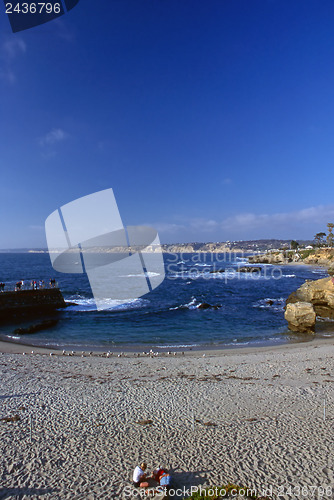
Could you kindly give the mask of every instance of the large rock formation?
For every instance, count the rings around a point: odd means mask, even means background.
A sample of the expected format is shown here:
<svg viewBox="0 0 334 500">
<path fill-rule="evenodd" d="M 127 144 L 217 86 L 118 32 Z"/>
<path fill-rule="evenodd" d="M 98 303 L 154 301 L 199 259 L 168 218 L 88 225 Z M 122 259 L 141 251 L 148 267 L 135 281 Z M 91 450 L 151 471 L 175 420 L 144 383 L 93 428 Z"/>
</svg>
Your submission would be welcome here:
<svg viewBox="0 0 334 500">
<path fill-rule="evenodd" d="M 285 312 L 285 318 L 288 322 L 288 326 L 290 330 L 300 332 L 306 333 L 315 331 L 316 314 L 312 304 L 307 302 L 288 303 Z"/>
<path fill-rule="evenodd" d="M 329 277 L 314 281 L 307 281 L 298 289 L 289 296 L 286 303 L 285 319 L 288 321 L 290 330 L 303 332 L 310 331 L 314 331 L 315 320 L 317 316 L 334 319 L 334 278 Z"/>
</svg>

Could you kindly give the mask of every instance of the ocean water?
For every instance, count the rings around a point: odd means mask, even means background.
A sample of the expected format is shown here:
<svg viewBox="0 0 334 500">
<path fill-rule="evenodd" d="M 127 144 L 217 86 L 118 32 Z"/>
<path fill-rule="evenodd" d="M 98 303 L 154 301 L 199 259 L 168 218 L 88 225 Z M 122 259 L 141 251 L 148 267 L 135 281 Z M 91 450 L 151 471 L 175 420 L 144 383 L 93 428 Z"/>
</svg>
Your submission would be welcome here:
<svg viewBox="0 0 334 500">
<path fill-rule="evenodd" d="M 53 271 L 48 254 L 0 254 L 0 280 L 12 285 L 19 280 L 43 280 L 47 283 L 51 277 L 56 279 L 66 301 L 76 303 L 66 309 L 56 312 L 57 326 L 34 334 L 18 335 L 14 333 L 15 328 L 30 325 L 38 321 L 22 320 L 0 323 L 0 338 L 31 344 L 78 350 L 122 350 L 126 349 L 157 350 L 195 349 L 200 347 L 213 348 L 275 344 L 296 340 L 306 340 L 305 336 L 295 335 L 288 331 L 284 316 L 285 299 L 307 279 L 318 279 L 328 276 L 325 269 L 312 266 L 297 265 L 281 266 L 261 265 L 261 273 L 250 274 L 237 272 L 238 267 L 247 264 L 247 257 L 233 254 L 164 254 L 166 277 L 163 283 L 152 292 L 127 304 L 119 304 L 114 300 L 106 299 L 108 310 L 96 311 L 88 280 L 85 275 L 63 274 Z M 330 336 L 334 330 L 334 325 L 320 323 L 318 335 Z M 198 308 L 204 303 L 220 307 L 205 309 Z M 225 273 L 214 273 L 210 271 L 225 269 Z M 134 282 L 139 277 L 132 275 Z"/>
</svg>

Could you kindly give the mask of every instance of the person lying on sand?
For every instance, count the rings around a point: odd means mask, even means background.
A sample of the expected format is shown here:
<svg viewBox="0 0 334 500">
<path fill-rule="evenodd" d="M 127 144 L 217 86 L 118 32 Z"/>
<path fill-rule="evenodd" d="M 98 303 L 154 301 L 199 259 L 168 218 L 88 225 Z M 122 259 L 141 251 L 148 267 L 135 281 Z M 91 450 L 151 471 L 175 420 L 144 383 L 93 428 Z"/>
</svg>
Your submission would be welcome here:
<svg viewBox="0 0 334 500">
<path fill-rule="evenodd" d="M 147 468 L 147 464 L 144 462 L 143 462 L 139 465 L 141 466 L 136 466 L 133 473 L 133 483 L 135 487 L 140 487 L 138 486 L 146 487 L 146 483 L 142 485 L 146 478 L 146 474 L 145 471 Z"/>
</svg>

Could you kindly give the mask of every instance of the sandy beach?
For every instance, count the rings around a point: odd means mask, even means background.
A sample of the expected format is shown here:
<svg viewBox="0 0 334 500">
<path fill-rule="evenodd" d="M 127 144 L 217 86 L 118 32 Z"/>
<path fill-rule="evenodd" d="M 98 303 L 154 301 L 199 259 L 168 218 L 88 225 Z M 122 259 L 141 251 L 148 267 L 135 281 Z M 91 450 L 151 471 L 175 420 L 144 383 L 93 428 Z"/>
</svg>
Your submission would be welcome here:
<svg viewBox="0 0 334 500">
<path fill-rule="evenodd" d="M 334 480 L 333 476 L 334 368 L 334 340 L 330 339 L 270 348 L 199 352 L 153 357 L 127 355 L 123 357 L 75 356 L 49 355 L 50 350 L 31 348 L 0 342 L 1 389 L 0 393 L 1 477 L 0 498 L 90 499 L 141 498 L 132 494 L 131 475 L 137 463 L 145 459 L 150 470 L 160 464 L 172 471 L 175 486 L 185 493 L 174 498 L 185 498 L 191 486 L 220 485 L 230 482 L 256 489 L 261 494 L 264 488 L 274 498 L 321 498 L 333 498 Z"/>
</svg>

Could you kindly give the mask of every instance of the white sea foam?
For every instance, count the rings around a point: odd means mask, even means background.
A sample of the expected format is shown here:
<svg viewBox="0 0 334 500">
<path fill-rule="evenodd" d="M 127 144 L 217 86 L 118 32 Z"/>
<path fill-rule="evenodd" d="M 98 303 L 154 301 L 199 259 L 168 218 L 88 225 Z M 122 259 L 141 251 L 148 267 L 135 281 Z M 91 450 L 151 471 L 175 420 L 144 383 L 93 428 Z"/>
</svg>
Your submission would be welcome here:
<svg viewBox="0 0 334 500">
<path fill-rule="evenodd" d="M 157 345 L 156 348 L 164 348 L 168 349 L 177 348 L 187 348 L 200 346 L 200 344 L 179 344 L 177 345 Z"/>
<path fill-rule="evenodd" d="M 328 274 L 326 269 L 320 268 L 321 269 L 316 269 L 312 270 L 312 273 L 317 274 L 321 274 L 326 276 Z"/>
<path fill-rule="evenodd" d="M 187 309 L 194 309 L 198 307 L 198 306 L 195 305 L 197 300 L 194 296 L 188 304 L 179 305 L 174 307 L 170 307 L 169 310 Z"/>
<path fill-rule="evenodd" d="M 125 310 L 138 308 L 145 307 L 149 302 L 148 300 L 139 298 L 137 299 L 129 299 L 129 301 L 125 303 L 121 300 L 109 299 L 107 298 L 102 300 L 96 301 L 92 298 L 80 298 L 75 297 L 66 301 L 67 302 L 75 303 L 75 305 L 68 306 L 66 310 L 81 312 L 96 311 L 96 302 L 104 306 L 104 309 L 109 310 Z"/>
<path fill-rule="evenodd" d="M 232 340 L 234 341 L 230 343 L 225 343 L 222 345 L 227 346 L 232 346 L 236 347 L 241 346 L 248 345 L 251 343 L 249 342 L 240 342 Z"/>
<path fill-rule="evenodd" d="M 137 274 L 131 274 L 119 276 L 120 277 L 125 277 L 123 278 L 132 277 L 145 277 L 145 275 L 144 273 L 141 273 Z M 146 276 L 151 277 L 160 276 L 160 273 L 151 272 L 147 272 L 146 275 Z"/>
<path fill-rule="evenodd" d="M 282 297 L 278 298 L 271 298 L 267 297 L 267 298 L 262 299 L 253 304 L 253 308 L 268 309 L 276 312 L 280 312 L 284 310 L 285 303 L 286 299 Z"/>
</svg>

